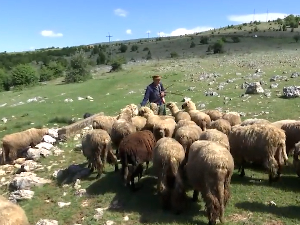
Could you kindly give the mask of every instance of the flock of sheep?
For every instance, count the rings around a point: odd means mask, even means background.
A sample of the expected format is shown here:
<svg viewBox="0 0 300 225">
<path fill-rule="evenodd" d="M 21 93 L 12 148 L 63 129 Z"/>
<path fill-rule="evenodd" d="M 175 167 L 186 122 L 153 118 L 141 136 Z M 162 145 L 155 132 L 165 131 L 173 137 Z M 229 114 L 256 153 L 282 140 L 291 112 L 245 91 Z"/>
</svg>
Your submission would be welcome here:
<svg viewBox="0 0 300 225">
<path fill-rule="evenodd" d="M 236 112 L 223 112 L 216 110 L 209 110 L 203 111 L 197 110 L 193 101 L 187 99 L 179 109 L 175 102 L 167 102 L 166 106 L 170 111 L 172 115 L 157 115 L 158 109 L 157 105 L 152 103 L 149 107 L 139 107 L 133 103 L 124 107 L 117 116 L 100 115 L 95 117 L 92 122 L 93 129 L 82 136 L 82 151 L 88 162 L 88 166 L 92 171 L 96 170 L 98 179 L 105 168 L 106 162 L 115 166 L 115 171 L 119 170 L 118 164 L 121 164 L 121 173 L 124 185 L 136 190 L 135 183 L 135 177 L 139 180 L 147 171 L 150 160 L 153 164 L 153 168 L 157 177 L 157 191 L 160 196 L 163 208 L 172 210 L 177 214 L 181 213 L 185 207 L 188 190 L 193 190 L 193 200 L 197 202 L 200 192 L 206 205 L 207 216 L 210 224 L 216 224 L 217 219 L 224 222 L 224 210 L 230 198 L 230 182 L 235 167 L 239 168 L 240 176 L 245 176 L 245 165 L 251 163 L 260 164 L 268 170 L 270 183 L 278 180 L 282 172 L 282 167 L 287 165 L 288 156 L 293 154 L 293 162 L 296 172 L 300 177 L 300 165 L 298 156 L 300 152 L 300 121 L 292 120 L 284 120 L 273 122 L 263 119 L 249 119 L 242 121 L 240 115 Z M 2 163 L 10 162 L 16 158 L 21 147 L 35 145 L 42 136 L 50 133 L 50 129 L 36 129 L 24 135 L 9 134 L 2 139 L 3 144 Z M 147 166 L 144 172 L 144 162 Z M 115 154 L 113 148 L 117 149 Z"/>
</svg>

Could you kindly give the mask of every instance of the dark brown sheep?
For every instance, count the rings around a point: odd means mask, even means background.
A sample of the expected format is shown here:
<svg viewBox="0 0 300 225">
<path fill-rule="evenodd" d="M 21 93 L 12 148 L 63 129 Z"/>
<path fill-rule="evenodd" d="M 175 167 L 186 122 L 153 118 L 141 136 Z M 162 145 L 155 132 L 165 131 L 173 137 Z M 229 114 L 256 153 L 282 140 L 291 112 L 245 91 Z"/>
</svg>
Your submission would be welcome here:
<svg viewBox="0 0 300 225">
<path fill-rule="evenodd" d="M 144 130 L 142 131 L 138 131 L 134 133 L 130 134 L 123 138 L 119 146 L 118 152 L 122 167 L 121 172 L 123 179 L 124 185 L 126 186 L 129 184 L 133 190 L 135 190 L 134 177 L 132 174 L 136 174 L 135 170 L 140 167 L 138 165 L 146 162 L 146 171 L 147 171 L 149 163 L 152 159 L 153 149 L 156 143 L 156 140 L 152 132 L 148 130 Z M 131 163 L 133 167 L 130 174 L 128 167 Z M 127 181 L 131 181 L 131 183 Z"/>
</svg>

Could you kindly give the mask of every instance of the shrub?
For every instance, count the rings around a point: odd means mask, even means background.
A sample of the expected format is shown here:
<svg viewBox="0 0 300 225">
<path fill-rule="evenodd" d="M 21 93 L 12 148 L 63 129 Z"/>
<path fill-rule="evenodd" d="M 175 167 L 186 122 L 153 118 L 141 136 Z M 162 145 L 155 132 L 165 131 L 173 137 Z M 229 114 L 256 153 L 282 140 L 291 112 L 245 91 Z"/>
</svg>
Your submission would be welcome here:
<svg viewBox="0 0 300 225">
<path fill-rule="evenodd" d="M 178 57 L 178 53 L 174 51 L 170 53 L 171 58 L 177 58 Z"/>
<path fill-rule="evenodd" d="M 11 78 L 8 74 L 4 69 L 0 68 L 0 92 L 3 91 L 9 91 L 11 84 Z"/>
<path fill-rule="evenodd" d="M 127 51 L 128 47 L 128 46 L 122 43 L 123 44 L 121 44 L 119 49 L 121 53 L 125 53 Z"/>
<path fill-rule="evenodd" d="M 226 37 L 222 37 L 221 39 L 225 44 L 227 41 Z"/>
<path fill-rule="evenodd" d="M 65 78 L 65 82 L 67 83 L 71 83 L 82 82 L 92 78 L 89 67 L 89 60 L 83 50 L 81 50 L 76 52 L 72 55 L 70 61 Z"/>
<path fill-rule="evenodd" d="M 52 71 L 53 75 L 53 79 L 54 78 L 62 77 L 64 74 L 65 69 L 63 65 L 59 62 L 55 61 L 50 61 L 48 65 L 47 66 L 48 69 Z"/>
<path fill-rule="evenodd" d="M 39 78 L 38 74 L 36 70 L 32 65 L 28 64 L 19 64 L 12 69 L 11 74 L 12 81 L 12 85 L 16 87 L 29 86 L 31 86 L 36 84 L 39 82 Z"/>
<path fill-rule="evenodd" d="M 194 48 L 196 46 L 194 42 L 192 41 L 190 45 L 190 48 Z"/>
<path fill-rule="evenodd" d="M 236 36 L 234 36 L 232 37 L 231 38 L 234 43 L 236 43 L 240 42 L 240 38 Z"/>
<path fill-rule="evenodd" d="M 106 60 L 106 57 L 103 51 L 100 51 L 96 60 L 97 65 L 104 64 L 105 64 Z"/>
<path fill-rule="evenodd" d="M 145 51 L 149 51 L 149 49 L 150 48 L 146 47 L 142 50 Z"/>
<path fill-rule="evenodd" d="M 300 38 L 300 35 L 298 33 L 297 35 L 293 35 L 295 36 L 293 37 L 296 42 L 298 42 Z"/>
<path fill-rule="evenodd" d="M 223 53 L 224 51 L 224 42 L 221 40 L 219 40 L 212 45 L 212 49 L 214 53 L 215 54 L 219 53 Z"/>
<path fill-rule="evenodd" d="M 208 42 L 209 38 L 204 36 L 202 38 L 201 36 L 200 43 L 203 44 L 208 44 Z"/>
<path fill-rule="evenodd" d="M 122 64 L 125 64 L 126 62 L 125 58 L 123 57 L 117 57 L 113 59 L 110 65 L 111 65 L 112 69 L 111 67 L 111 72 L 116 71 L 122 70 Z"/>
<path fill-rule="evenodd" d="M 146 59 L 148 60 L 152 59 L 152 55 L 150 51 L 150 49 L 147 54 Z"/>
<path fill-rule="evenodd" d="M 47 66 L 43 65 L 41 65 L 41 67 L 39 71 L 40 76 L 40 80 L 38 81 L 43 82 L 48 81 L 53 79 L 54 78 L 53 71 L 54 70 L 49 69 Z"/>
<path fill-rule="evenodd" d="M 132 45 L 131 47 L 131 51 L 137 51 L 138 50 L 138 46 L 136 45 Z"/>
</svg>

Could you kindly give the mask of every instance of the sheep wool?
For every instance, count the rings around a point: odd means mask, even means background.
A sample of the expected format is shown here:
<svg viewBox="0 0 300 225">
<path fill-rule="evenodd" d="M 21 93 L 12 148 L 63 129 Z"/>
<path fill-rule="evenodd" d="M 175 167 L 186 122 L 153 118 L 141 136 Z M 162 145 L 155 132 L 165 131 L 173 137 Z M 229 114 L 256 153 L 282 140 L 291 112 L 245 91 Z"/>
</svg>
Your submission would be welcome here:
<svg viewBox="0 0 300 225">
<path fill-rule="evenodd" d="M 38 128 L 31 128 L 24 131 L 19 132 L 10 134 L 4 136 L 2 140 L 2 162 L 0 163 L 4 164 L 7 162 L 11 162 L 16 159 L 18 158 L 20 152 L 29 147 L 29 146 L 34 147 L 41 142 L 42 142 L 43 138 L 44 135 L 48 134 L 48 128 L 36 129 Z"/>
<path fill-rule="evenodd" d="M 190 120 L 191 121 L 187 120 L 179 120 L 176 125 L 174 131 L 174 135 L 175 135 L 178 129 L 183 126 L 196 125 L 198 126 L 195 122 Z"/>
<path fill-rule="evenodd" d="M 174 116 L 175 120 L 176 123 L 181 120 L 185 120 L 190 121 L 191 119 L 191 117 L 187 112 L 181 111 L 179 109 L 175 103 L 176 102 L 170 102 L 166 104 L 166 106 L 169 110 L 170 109 L 172 116 Z"/>
<path fill-rule="evenodd" d="M 206 110 L 204 111 L 211 119 L 211 121 L 214 121 L 222 118 L 223 114 L 224 113 L 218 110 Z"/>
<path fill-rule="evenodd" d="M 173 135 L 176 124 L 176 122 L 172 119 L 164 119 L 166 120 L 161 120 L 161 122 L 160 123 L 156 123 L 153 128 L 153 133 L 157 141 L 158 139 L 165 137 L 172 137 Z"/>
<path fill-rule="evenodd" d="M 207 128 L 212 129 L 216 129 L 227 135 L 228 135 L 231 130 L 231 126 L 229 121 L 221 118 L 211 122 L 210 126 Z"/>
<path fill-rule="evenodd" d="M 241 126 L 245 126 L 255 124 L 270 124 L 271 122 L 265 119 L 259 119 L 255 118 L 253 119 L 247 119 L 243 121 L 240 125 Z"/>
<path fill-rule="evenodd" d="M 182 171 L 177 174 L 175 186 L 172 196 L 172 207 L 176 213 L 180 213 L 183 209 L 185 205 L 186 197 L 185 193 L 188 188 L 194 190 L 193 196 L 193 200 L 197 202 L 199 193 L 201 193 L 203 199 L 206 204 L 206 208 L 209 224 L 216 224 L 217 217 L 222 224 L 224 221 L 224 214 L 225 208 L 230 198 L 230 183 L 234 168 L 234 161 L 232 156 L 228 150 L 222 145 L 213 141 L 202 140 L 196 141 L 191 145 L 187 163 L 184 167 Z"/>
<path fill-rule="evenodd" d="M 115 117 L 102 115 L 98 115 L 100 116 L 97 116 L 93 119 L 92 124 L 93 129 L 101 129 L 106 130 L 110 135 L 111 133 L 113 123 L 118 119 Z"/>
<path fill-rule="evenodd" d="M 228 136 L 220 131 L 216 129 L 207 129 L 207 130 L 202 132 L 200 135 L 199 141 L 200 140 L 204 140 L 213 141 L 218 143 L 224 146 L 229 150 L 230 148 Z"/>
<path fill-rule="evenodd" d="M 282 124 L 281 129 L 285 132 L 286 138 L 286 151 L 287 155 L 292 155 L 296 142 L 297 144 L 300 140 L 299 134 L 300 130 L 300 121 L 297 122 L 289 123 Z"/>
<path fill-rule="evenodd" d="M 236 112 L 228 112 L 224 114 L 222 118 L 229 121 L 231 126 L 235 126 L 236 125 L 241 124 L 242 121 L 241 120 L 240 114 Z"/>
<path fill-rule="evenodd" d="M 132 119 L 132 124 L 136 127 L 137 131 L 140 131 L 144 129 L 146 125 L 147 119 L 141 116 L 134 116 Z"/>
<path fill-rule="evenodd" d="M 83 155 L 87 158 L 89 166 L 90 167 L 92 172 L 96 167 L 98 173 L 96 178 L 100 177 L 105 167 L 106 161 L 107 161 L 114 164 L 115 166 L 115 170 L 119 169 L 118 168 L 117 160 L 113 153 L 112 152 L 112 144 L 111 139 L 107 131 L 100 129 L 97 129 L 89 131 L 83 136 L 82 141 L 82 149 Z"/>
<path fill-rule="evenodd" d="M 300 157 L 299 159 L 300 151 L 300 142 L 299 142 L 295 144 L 295 150 L 293 156 L 293 165 L 297 175 L 298 175 L 299 178 L 300 176 Z"/>
<path fill-rule="evenodd" d="M 244 168 L 244 162 L 253 162 L 261 164 L 268 168 L 269 174 L 269 182 L 275 181 L 279 179 L 282 167 L 288 158 L 286 152 L 285 138 L 286 138 L 285 134 L 283 130 L 272 125 L 266 124 L 252 124 L 254 125 L 242 126 L 238 126 L 232 127 L 231 133 L 229 135 L 230 151 L 241 171 L 240 177 L 245 175 Z"/>
<path fill-rule="evenodd" d="M 7 199 L 1 195 L 0 196 L 0 225 L 30 225 L 29 223 L 25 212 L 20 206 L 16 204 L 11 202 Z"/>
<path fill-rule="evenodd" d="M 152 159 L 152 152 L 156 142 L 155 138 L 152 132 L 147 130 L 139 131 L 134 133 L 130 134 L 123 138 L 123 139 L 120 143 L 119 147 L 118 152 L 122 167 L 121 173 L 123 178 L 124 185 L 127 186 L 131 180 L 131 188 L 133 189 L 135 188 L 134 181 L 134 174 L 140 173 L 135 171 L 140 169 L 138 165 L 146 162 L 146 170 L 148 170 L 149 163 Z M 128 167 L 130 163 L 135 168 L 131 169 L 131 173 L 129 173 L 129 169 Z"/>
</svg>

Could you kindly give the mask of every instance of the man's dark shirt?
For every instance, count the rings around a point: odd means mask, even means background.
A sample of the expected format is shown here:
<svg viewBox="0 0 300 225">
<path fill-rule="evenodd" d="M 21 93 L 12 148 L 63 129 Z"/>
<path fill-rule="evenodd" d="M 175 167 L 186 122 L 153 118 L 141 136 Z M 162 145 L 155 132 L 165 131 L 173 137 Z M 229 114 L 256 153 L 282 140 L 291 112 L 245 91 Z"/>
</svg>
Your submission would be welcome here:
<svg viewBox="0 0 300 225">
<path fill-rule="evenodd" d="M 141 102 L 141 106 L 146 106 L 148 99 L 150 103 L 155 103 L 159 105 L 163 104 L 162 100 L 160 96 L 160 92 L 163 92 L 165 91 L 164 87 L 163 87 L 162 83 L 159 83 L 158 88 L 155 87 L 154 83 L 150 83 L 152 84 L 148 85 L 145 92 L 143 101 Z M 159 84 L 160 86 L 160 91 L 159 90 Z"/>
</svg>

